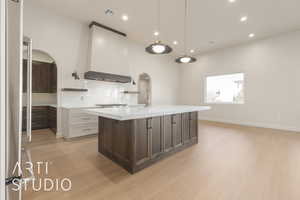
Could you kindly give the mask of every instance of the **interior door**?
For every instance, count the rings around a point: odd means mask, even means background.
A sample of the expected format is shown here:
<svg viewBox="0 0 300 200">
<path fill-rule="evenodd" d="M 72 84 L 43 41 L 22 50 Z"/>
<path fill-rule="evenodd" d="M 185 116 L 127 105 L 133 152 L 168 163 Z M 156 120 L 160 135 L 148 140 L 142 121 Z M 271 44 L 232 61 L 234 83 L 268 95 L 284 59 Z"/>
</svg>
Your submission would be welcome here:
<svg viewBox="0 0 300 200">
<path fill-rule="evenodd" d="M 21 173 L 19 170 L 14 170 L 14 166 L 21 161 L 21 138 L 22 132 L 21 128 L 22 122 L 22 56 L 23 47 L 22 16 L 23 0 L 5 0 L 7 4 L 6 11 L 6 74 L 7 79 L 6 82 L 6 130 L 6 179 L 7 183 L 6 192 L 6 199 L 9 200 L 21 199 L 21 191 L 14 191 L 13 188 L 17 188 L 12 184 L 8 184 L 12 180 L 17 180 Z"/>
</svg>

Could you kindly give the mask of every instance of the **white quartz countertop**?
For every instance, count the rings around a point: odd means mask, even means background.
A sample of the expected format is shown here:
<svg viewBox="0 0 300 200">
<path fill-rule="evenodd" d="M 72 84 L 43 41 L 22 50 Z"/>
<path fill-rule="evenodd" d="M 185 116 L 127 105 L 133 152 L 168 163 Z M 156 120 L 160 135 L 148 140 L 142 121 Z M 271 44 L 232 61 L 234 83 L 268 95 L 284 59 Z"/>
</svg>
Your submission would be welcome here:
<svg viewBox="0 0 300 200">
<path fill-rule="evenodd" d="M 37 104 L 35 103 L 31 105 L 33 106 L 32 107 L 44 106 L 48 106 L 52 107 L 57 108 L 57 104 L 53 104 L 41 103 Z M 27 105 L 22 106 L 25 107 L 27 107 Z"/>
<path fill-rule="evenodd" d="M 168 115 L 190 112 L 192 112 L 210 110 L 210 106 L 193 106 L 181 105 L 177 105 L 171 106 L 167 105 L 166 106 L 162 106 L 140 107 L 132 107 L 110 108 L 103 108 L 87 109 L 83 109 L 83 111 L 90 114 L 108 118 L 122 121 L 123 120 L 128 120 L 145 118 L 152 117 Z"/>
<path fill-rule="evenodd" d="M 63 105 L 60 107 L 67 109 L 82 109 L 80 110 L 85 109 L 96 109 L 98 108 L 101 109 L 99 108 L 104 109 L 99 105 L 95 104 L 87 105 L 77 105 L 79 104 L 75 105 L 70 104 L 68 105 Z M 142 104 L 125 104 L 127 105 L 123 107 L 143 107 L 146 105 Z M 103 105 L 105 105 L 104 103 Z"/>
<path fill-rule="evenodd" d="M 48 106 L 52 107 L 57 108 L 57 105 L 55 104 L 34 104 L 31 106 Z"/>
</svg>

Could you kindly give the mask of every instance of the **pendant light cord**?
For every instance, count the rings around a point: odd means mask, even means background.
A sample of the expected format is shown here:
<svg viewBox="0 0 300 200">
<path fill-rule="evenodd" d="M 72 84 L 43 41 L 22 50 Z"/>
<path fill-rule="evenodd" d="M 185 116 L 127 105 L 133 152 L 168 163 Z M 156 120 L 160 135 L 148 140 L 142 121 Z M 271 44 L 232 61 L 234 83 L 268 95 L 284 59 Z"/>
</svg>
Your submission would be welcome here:
<svg viewBox="0 0 300 200">
<path fill-rule="evenodd" d="M 187 40 L 186 36 L 187 28 L 187 0 L 185 0 L 185 9 L 184 24 L 184 53 L 187 54 Z"/>
<path fill-rule="evenodd" d="M 160 39 L 161 29 L 160 31 L 161 26 L 160 22 L 161 24 L 160 20 L 161 16 L 161 9 L 160 0 L 158 0 L 157 3 L 158 15 L 157 20 L 158 30 L 157 31 L 159 32 L 158 36 L 158 40 Z"/>
</svg>

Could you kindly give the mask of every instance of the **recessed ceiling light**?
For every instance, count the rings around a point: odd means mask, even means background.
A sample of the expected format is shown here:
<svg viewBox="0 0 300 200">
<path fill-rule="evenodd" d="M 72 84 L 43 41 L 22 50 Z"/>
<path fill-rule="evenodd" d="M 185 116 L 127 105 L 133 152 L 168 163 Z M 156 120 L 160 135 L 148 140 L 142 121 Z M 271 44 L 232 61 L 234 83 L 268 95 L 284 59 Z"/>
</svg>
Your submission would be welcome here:
<svg viewBox="0 0 300 200">
<path fill-rule="evenodd" d="M 256 34 L 252 33 L 250 34 L 249 35 L 250 39 L 251 38 L 255 37 L 255 35 Z"/>
<path fill-rule="evenodd" d="M 130 18 L 126 15 L 122 15 L 122 20 L 124 21 L 126 21 Z"/>
<path fill-rule="evenodd" d="M 157 32 L 156 30 L 154 33 L 155 36 L 158 36 L 159 34 L 158 30 Z"/>
<path fill-rule="evenodd" d="M 190 53 L 194 53 L 195 52 L 192 48 L 190 51 Z"/>
<path fill-rule="evenodd" d="M 248 19 L 248 17 L 246 16 L 244 16 L 240 18 L 241 23 L 242 22 L 246 22 Z"/>
<path fill-rule="evenodd" d="M 233 3 L 237 1 L 235 0 L 228 0 L 229 3 Z"/>
<path fill-rule="evenodd" d="M 179 43 L 177 41 L 173 41 L 173 44 L 176 45 Z"/>
</svg>

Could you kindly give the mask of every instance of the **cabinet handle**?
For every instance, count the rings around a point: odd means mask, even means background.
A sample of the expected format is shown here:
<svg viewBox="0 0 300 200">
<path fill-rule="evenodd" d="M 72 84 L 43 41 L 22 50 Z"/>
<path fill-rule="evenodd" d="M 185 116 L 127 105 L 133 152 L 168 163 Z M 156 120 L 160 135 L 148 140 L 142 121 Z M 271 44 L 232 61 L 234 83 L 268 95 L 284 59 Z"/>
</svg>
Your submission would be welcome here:
<svg viewBox="0 0 300 200">
<path fill-rule="evenodd" d="M 149 118 L 146 123 L 147 130 L 148 129 L 152 129 L 152 118 Z"/>
<path fill-rule="evenodd" d="M 83 131 L 89 131 L 93 129 L 91 129 L 83 129 Z"/>
</svg>

